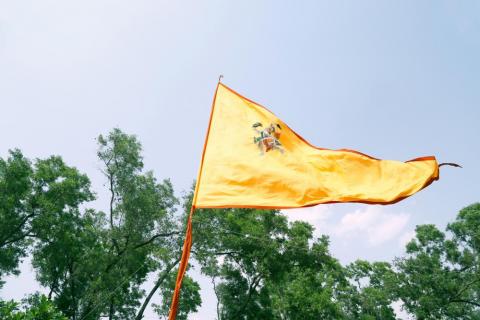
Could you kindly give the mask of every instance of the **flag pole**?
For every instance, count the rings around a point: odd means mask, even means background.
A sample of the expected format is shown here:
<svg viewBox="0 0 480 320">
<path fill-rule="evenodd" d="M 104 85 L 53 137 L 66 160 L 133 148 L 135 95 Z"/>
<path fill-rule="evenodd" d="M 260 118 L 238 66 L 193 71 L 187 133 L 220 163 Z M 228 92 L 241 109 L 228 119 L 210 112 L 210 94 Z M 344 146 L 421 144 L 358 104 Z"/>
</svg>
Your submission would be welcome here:
<svg viewBox="0 0 480 320">
<path fill-rule="evenodd" d="M 175 320 L 177 314 L 181 288 L 184 275 L 187 268 L 192 244 L 192 219 L 196 206 L 196 202 L 201 176 L 206 148 L 207 144 L 212 120 L 217 92 L 223 75 L 219 75 L 218 81 L 211 109 L 209 123 L 206 136 L 202 153 L 201 161 L 196 183 L 194 194 L 190 211 L 187 222 L 187 226 L 185 236 L 180 264 L 177 275 L 177 277 L 169 314 L 169 320 Z"/>
</svg>

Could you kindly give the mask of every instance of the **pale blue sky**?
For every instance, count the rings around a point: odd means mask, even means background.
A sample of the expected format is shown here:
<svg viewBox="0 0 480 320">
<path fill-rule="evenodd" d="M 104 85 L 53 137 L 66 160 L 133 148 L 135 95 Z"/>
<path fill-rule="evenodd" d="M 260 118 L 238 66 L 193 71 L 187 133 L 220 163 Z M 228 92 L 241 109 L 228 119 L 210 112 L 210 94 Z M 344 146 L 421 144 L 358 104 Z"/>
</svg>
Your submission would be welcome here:
<svg viewBox="0 0 480 320">
<path fill-rule="evenodd" d="M 361 205 L 329 205 L 295 213 L 295 217 L 307 219 L 332 237 L 332 252 L 345 263 L 357 259 L 389 259 L 402 253 L 401 245 L 417 224 L 436 223 L 443 227 L 462 207 L 480 199 L 480 78 L 480 3 L 476 1 L 123 1 L 116 0 L 48 1 L 0 0 L 0 155 L 5 156 L 9 148 L 19 147 L 31 158 L 60 154 L 70 164 L 89 174 L 100 197 L 95 207 L 106 208 L 94 137 L 116 126 L 138 135 L 144 146 L 146 167 L 153 170 L 158 178 L 170 177 L 178 193 L 188 188 L 196 175 L 215 86 L 219 74 L 223 74 L 225 84 L 269 108 L 311 143 L 321 147 L 355 149 L 379 158 L 404 160 L 434 154 L 440 160 L 461 163 L 465 169 L 442 168 L 440 180 L 413 197 L 395 205 L 369 208 Z M 30 285 L 31 271 L 12 279 L 0 293 L 1 297 L 20 297 Z M 197 315 L 198 319 L 214 318 L 211 291 L 207 288 L 203 294 L 207 303 Z"/>
</svg>

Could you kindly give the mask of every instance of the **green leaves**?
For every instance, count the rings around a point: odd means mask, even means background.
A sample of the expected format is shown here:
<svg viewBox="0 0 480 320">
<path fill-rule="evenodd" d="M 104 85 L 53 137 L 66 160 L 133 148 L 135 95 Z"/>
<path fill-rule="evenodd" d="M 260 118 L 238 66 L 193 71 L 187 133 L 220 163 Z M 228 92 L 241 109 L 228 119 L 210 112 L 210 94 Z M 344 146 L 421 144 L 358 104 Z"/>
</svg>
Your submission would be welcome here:
<svg viewBox="0 0 480 320">
<path fill-rule="evenodd" d="M 105 138 L 102 134 L 97 139 L 99 148 L 97 154 L 99 159 L 103 162 L 105 166 L 103 169 L 105 174 L 110 178 L 114 179 L 114 183 L 127 183 L 129 178 L 130 177 L 140 172 L 143 168 L 143 160 L 141 154 L 141 145 L 135 136 L 126 134 L 116 127 Z"/>
<path fill-rule="evenodd" d="M 385 262 L 357 261 L 343 268 L 328 252 L 328 237 L 314 239 L 312 226 L 302 222 L 288 223 L 285 217 L 274 211 L 243 209 L 199 210 L 194 217 L 194 256 L 201 264 L 203 273 L 211 277 L 219 300 L 218 319 L 396 319 L 392 304 L 401 301 L 408 312 L 420 319 L 448 319 L 465 317 L 477 320 L 479 314 L 480 280 L 479 245 L 480 241 L 480 205 L 476 204 L 461 210 L 457 220 L 447 226 L 448 235 L 432 225 L 417 226 L 415 239 L 407 244 L 407 255 L 394 261 L 393 265 Z"/>
<path fill-rule="evenodd" d="M 29 297 L 28 299 L 24 300 L 22 306 L 12 301 L 5 302 L 0 300 L 0 318 L 3 320 L 67 320 L 67 318 L 53 305 L 54 304 L 43 295 L 35 294 Z"/>
<path fill-rule="evenodd" d="M 328 238 L 313 239 L 313 229 L 311 225 L 302 222 L 288 223 L 286 217 L 274 211 L 246 209 L 224 209 L 222 210 L 199 210 L 194 217 L 194 256 L 202 264 L 202 271 L 216 281 L 216 292 L 220 303 L 218 313 L 220 319 L 308 319 L 313 318 L 338 319 L 342 312 L 334 301 L 334 288 L 344 280 L 341 276 L 341 265 L 328 253 Z"/>
<path fill-rule="evenodd" d="M 347 306 L 347 312 L 350 316 L 347 318 L 356 319 L 395 319 L 395 314 L 391 305 L 397 298 L 393 291 L 396 285 L 395 280 L 395 273 L 390 264 L 383 262 L 377 262 L 371 263 L 367 261 L 358 260 L 346 267 L 346 272 L 350 285 L 350 290 L 347 295 L 343 295 L 342 299 Z"/>
<path fill-rule="evenodd" d="M 37 279 L 49 292 L 48 297 L 70 319 L 97 319 L 104 314 L 110 319 L 126 319 L 141 318 L 143 310 L 137 315 L 137 311 L 142 303 L 147 305 L 151 295 L 143 302 L 144 292 L 140 288 L 149 273 L 156 272 L 165 276 L 174 268 L 181 249 L 179 238 L 183 227 L 175 213 L 178 202 L 169 179 L 158 182 L 152 172 L 144 171 L 140 144 L 136 137 L 115 129 L 106 136 L 98 137 L 99 148 L 98 155 L 103 166 L 109 198 L 103 199 L 108 208 L 107 213 L 87 208 L 88 203 L 95 199 L 88 177 L 64 163 L 61 157 L 53 156 L 46 159 L 38 159 L 32 164 L 17 150 L 11 152 L 9 158 L 0 161 L 0 274 L 15 272 L 20 258 L 25 256 L 28 247 L 32 248 L 32 263 L 37 274 Z M 160 281 L 151 293 L 167 284 Z"/>
<path fill-rule="evenodd" d="M 416 237 L 407 246 L 408 255 L 396 262 L 398 280 L 397 295 L 404 303 L 407 310 L 419 319 L 450 319 L 454 318 L 477 319 L 480 306 L 479 300 L 480 294 L 480 253 L 479 248 L 480 204 L 474 204 L 460 211 L 456 220 L 448 225 L 447 229 L 448 235 L 440 231 L 434 225 L 427 225 L 416 227 Z"/>
<path fill-rule="evenodd" d="M 179 201 L 169 180 L 158 181 L 153 173 L 144 169 L 141 144 L 136 137 L 115 129 L 98 139 L 98 155 L 104 175 L 107 198 L 96 199 L 88 177 L 56 156 L 30 161 L 18 150 L 11 151 L 5 159 L 0 159 L 0 279 L 5 274 L 18 272 L 17 267 L 23 256 L 30 252 L 38 281 L 48 290 L 48 296 L 34 295 L 22 303 L 0 301 L 0 318 L 15 320 L 53 320 L 141 319 L 152 298 L 159 293 L 162 301 L 153 307 L 160 317 L 167 317 L 181 250 L 186 217 L 190 209 L 193 192 L 188 193 Z M 405 256 L 396 259 L 391 263 L 358 260 L 344 267 L 330 252 L 328 236 L 314 237 L 313 226 L 305 222 L 289 222 L 281 212 L 269 210 L 241 209 L 196 210 L 193 221 L 193 244 L 192 253 L 203 274 L 211 278 L 218 300 L 217 319 L 359 319 L 396 319 L 392 304 L 400 302 L 408 313 L 417 319 L 480 319 L 480 204 L 474 204 L 461 210 L 456 219 L 444 231 L 433 225 L 417 225 L 415 238 L 407 244 Z M 185 319 L 201 305 L 200 287 L 196 281 L 186 275 L 182 288 L 178 319 Z M 92 200 L 98 200 L 104 211 L 88 208 Z M 155 278 L 152 288 L 144 288 L 148 275 Z"/>
<path fill-rule="evenodd" d="M 187 275 L 183 279 L 182 286 L 182 290 L 180 294 L 180 299 L 177 316 L 177 320 L 187 320 L 189 313 L 196 312 L 201 304 L 202 300 L 200 296 L 200 288 L 199 284 Z M 170 273 L 161 289 L 160 293 L 162 297 L 162 302 L 160 305 L 154 304 L 154 310 L 159 316 L 167 318 L 169 313 L 171 298 L 174 292 L 176 276 L 178 271 L 177 269 Z"/>
<path fill-rule="evenodd" d="M 29 209 L 29 201 L 32 191 L 32 169 L 30 161 L 24 157 L 19 150 L 9 151 L 9 157 L 5 160 L 0 158 L 0 263 L 0 279 L 4 273 L 17 273 L 17 266 L 20 258 L 25 256 L 28 243 L 27 236 L 30 230 L 29 224 L 33 214 Z M 2 283 L 0 280 L 0 287 Z"/>
</svg>

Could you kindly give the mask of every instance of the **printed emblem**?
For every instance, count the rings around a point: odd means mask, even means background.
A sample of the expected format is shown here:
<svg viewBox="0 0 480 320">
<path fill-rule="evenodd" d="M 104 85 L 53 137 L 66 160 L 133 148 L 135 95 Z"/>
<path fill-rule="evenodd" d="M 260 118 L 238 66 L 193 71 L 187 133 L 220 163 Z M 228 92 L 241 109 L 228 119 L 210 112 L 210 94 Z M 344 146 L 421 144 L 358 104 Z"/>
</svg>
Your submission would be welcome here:
<svg viewBox="0 0 480 320">
<path fill-rule="evenodd" d="M 278 123 L 276 124 L 271 123 L 268 127 L 264 128 L 261 122 L 257 122 L 251 126 L 259 136 L 254 136 L 254 142 L 260 150 L 261 156 L 266 152 L 273 150 L 277 150 L 283 153 L 284 149 L 280 141 L 281 127 Z"/>
</svg>

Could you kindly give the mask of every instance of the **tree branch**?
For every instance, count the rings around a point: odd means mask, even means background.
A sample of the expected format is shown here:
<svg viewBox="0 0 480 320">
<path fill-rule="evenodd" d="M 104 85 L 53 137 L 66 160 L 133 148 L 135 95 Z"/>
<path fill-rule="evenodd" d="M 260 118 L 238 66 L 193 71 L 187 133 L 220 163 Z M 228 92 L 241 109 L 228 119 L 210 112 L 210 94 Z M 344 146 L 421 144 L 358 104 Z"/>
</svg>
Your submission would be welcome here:
<svg viewBox="0 0 480 320">
<path fill-rule="evenodd" d="M 254 276 L 253 280 L 249 287 L 248 293 L 244 303 L 241 308 L 237 311 L 236 315 L 240 316 L 244 311 L 251 299 L 251 297 L 256 288 L 259 284 L 261 279 L 261 275 L 259 274 L 255 276 Z M 240 317 L 236 317 L 234 318 L 238 318 Z"/>
<path fill-rule="evenodd" d="M 238 251 L 228 251 L 224 252 L 208 252 L 208 254 L 213 255 L 219 256 L 220 255 L 226 255 L 233 256 L 235 254 L 240 254 L 240 252 Z M 199 252 L 194 250 L 191 250 L 191 253 L 194 254 L 199 254 Z"/>
<path fill-rule="evenodd" d="M 160 286 L 174 267 L 179 263 L 180 259 L 181 258 L 177 258 L 172 264 L 168 265 L 166 269 L 162 272 L 154 286 L 144 301 L 142 305 L 135 318 L 135 320 L 140 320 L 143 318 L 143 314 L 151 299 Z"/>
<path fill-rule="evenodd" d="M 35 212 L 30 214 L 26 215 L 20 222 L 18 226 L 11 231 L 8 236 L 4 237 L 0 243 L 0 247 L 2 247 L 11 243 L 21 240 L 26 237 L 26 233 L 22 233 L 22 236 L 11 239 L 12 236 L 21 230 L 25 225 L 29 219 L 35 216 Z"/>
<path fill-rule="evenodd" d="M 146 241 L 136 245 L 132 247 L 132 251 L 151 243 L 156 239 L 160 237 L 165 237 L 170 236 L 175 234 L 179 234 L 179 232 L 170 232 L 172 233 L 158 234 Z M 127 246 L 121 250 L 118 251 L 117 255 L 115 260 L 108 265 L 105 269 L 106 273 L 107 272 L 120 261 L 123 255 L 128 249 L 128 243 Z"/>
<path fill-rule="evenodd" d="M 216 295 L 217 301 L 216 306 L 217 320 L 220 320 L 220 299 L 216 284 L 215 280 L 215 276 L 212 277 L 212 282 L 215 295 Z"/>
<path fill-rule="evenodd" d="M 113 233 L 114 227 L 115 229 L 113 219 L 114 211 L 113 207 L 115 198 L 114 181 L 113 175 L 108 168 L 109 173 L 108 178 L 108 179 L 110 183 L 110 190 L 111 194 L 110 201 L 110 224 L 111 230 Z M 118 253 L 120 250 L 118 244 L 114 236 L 112 234 L 112 242 Z"/>
<path fill-rule="evenodd" d="M 153 236 L 148 240 L 137 245 L 133 247 L 133 249 L 137 249 L 144 246 L 149 244 L 153 242 L 156 239 L 162 237 L 168 237 L 173 235 L 177 235 L 180 233 L 176 231 L 174 232 L 159 234 L 157 234 Z"/>
</svg>

